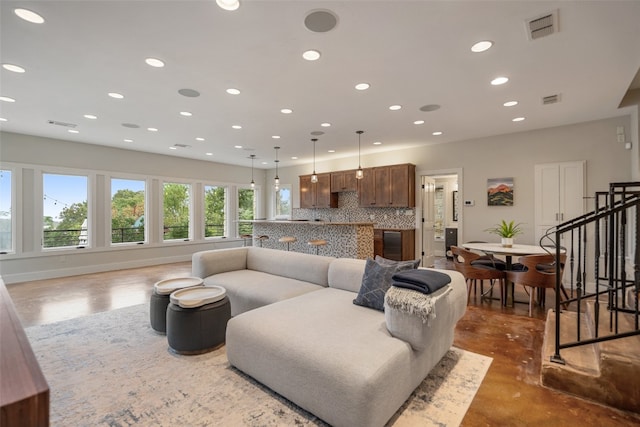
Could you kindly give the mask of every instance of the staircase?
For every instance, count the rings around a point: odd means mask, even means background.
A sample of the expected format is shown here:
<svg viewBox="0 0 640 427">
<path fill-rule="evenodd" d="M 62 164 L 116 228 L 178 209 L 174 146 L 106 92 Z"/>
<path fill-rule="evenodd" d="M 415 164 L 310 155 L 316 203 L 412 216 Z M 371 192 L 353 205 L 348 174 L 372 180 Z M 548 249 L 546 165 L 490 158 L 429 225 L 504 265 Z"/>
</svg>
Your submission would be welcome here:
<svg viewBox="0 0 640 427">
<path fill-rule="evenodd" d="M 640 243 L 638 226 L 640 222 L 640 183 L 612 183 L 609 192 L 596 194 L 596 211 L 565 223 L 550 231 L 547 238 L 553 235 L 556 242 L 562 241 L 568 252 L 569 273 L 562 280 L 572 295 L 566 310 L 560 300 L 559 281 L 556 285 L 555 309 L 548 311 L 542 353 L 541 379 L 543 385 L 621 409 L 640 413 L 640 338 L 638 297 L 640 277 Z M 560 254 L 560 245 L 556 243 L 556 254 Z"/>
</svg>

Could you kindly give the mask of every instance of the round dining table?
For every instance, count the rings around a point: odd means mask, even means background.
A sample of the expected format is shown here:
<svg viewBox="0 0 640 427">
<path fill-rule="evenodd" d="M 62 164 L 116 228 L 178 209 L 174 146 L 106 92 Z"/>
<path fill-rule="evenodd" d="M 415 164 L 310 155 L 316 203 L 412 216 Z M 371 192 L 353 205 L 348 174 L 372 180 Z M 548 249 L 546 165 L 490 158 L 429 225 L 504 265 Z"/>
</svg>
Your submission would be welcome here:
<svg viewBox="0 0 640 427">
<path fill-rule="evenodd" d="M 500 255 L 505 256 L 506 266 L 506 270 L 511 270 L 513 265 L 512 257 L 517 256 L 547 254 L 555 254 L 555 247 L 542 247 L 538 245 L 514 244 L 510 247 L 506 247 L 499 243 L 482 243 L 470 242 L 461 244 L 464 249 L 480 251 L 489 254 Z M 509 307 L 513 307 L 514 299 L 514 283 L 506 283 L 507 292 L 505 304 Z"/>
</svg>

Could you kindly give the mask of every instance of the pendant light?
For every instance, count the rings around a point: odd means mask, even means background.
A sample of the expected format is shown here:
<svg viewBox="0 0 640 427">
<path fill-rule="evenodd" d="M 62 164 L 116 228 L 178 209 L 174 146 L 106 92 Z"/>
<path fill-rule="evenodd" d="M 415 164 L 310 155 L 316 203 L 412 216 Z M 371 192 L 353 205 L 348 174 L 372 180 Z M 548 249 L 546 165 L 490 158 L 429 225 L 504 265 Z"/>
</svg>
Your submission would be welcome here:
<svg viewBox="0 0 640 427">
<path fill-rule="evenodd" d="M 365 132 L 361 130 L 355 132 L 358 134 L 358 161 L 359 165 L 357 170 L 356 171 L 356 179 L 361 180 L 359 179 L 363 179 L 364 175 L 363 169 L 361 167 L 360 157 L 361 155 L 361 134 Z"/>
<path fill-rule="evenodd" d="M 318 177 L 315 170 L 315 149 L 317 138 L 314 138 L 310 140 L 313 142 L 313 172 L 311 178 L 311 182 L 313 183 L 317 183 L 318 181 Z"/>
<path fill-rule="evenodd" d="M 277 192 L 279 189 L 279 185 L 278 166 L 279 161 L 278 158 L 278 151 L 280 148 L 281 147 L 277 146 L 275 147 L 274 147 L 276 155 L 275 163 L 276 165 L 276 171 L 274 181 L 274 188 Z"/>
<path fill-rule="evenodd" d="M 250 184 L 252 189 L 256 188 L 255 187 L 254 174 L 254 160 L 256 156 L 255 154 L 251 154 L 249 157 L 251 158 L 251 182 Z"/>
</svg>

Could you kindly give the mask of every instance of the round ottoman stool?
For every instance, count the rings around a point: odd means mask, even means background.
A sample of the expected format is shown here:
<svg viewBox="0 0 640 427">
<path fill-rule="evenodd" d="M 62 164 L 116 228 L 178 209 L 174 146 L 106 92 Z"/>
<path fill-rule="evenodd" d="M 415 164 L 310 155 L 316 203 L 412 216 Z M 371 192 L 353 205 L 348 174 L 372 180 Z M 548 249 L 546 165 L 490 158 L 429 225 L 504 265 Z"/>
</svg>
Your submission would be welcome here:
<svg viewBox="0 0 640 427">
<path fill-rule="evenodd" d="M 166 316 L 167 308 L 170 302 L 170 294 L 177 290 L 189 287 L 198 286 L 203 286 L 203 279 L 196 277 L 185 277 L 183 278 L 177 278 L 162 280 L 155 283 L 150 300 L 150 321 L 152 329 L 160 333 L 166 333 Z"/>
<path fill-rule="evenodd" d="M 208 286 L 183 289 L 173 292 L 170 296 L 171 302 L 166 311 L 167 337 L 169 346 L 172 351 L 181 354 L 189 355 L 205 353 L 214 349 L 225 341 L 226 327 L 231 315 L 230 303 L 224 288 L 217 286 Z"/>
</svg>

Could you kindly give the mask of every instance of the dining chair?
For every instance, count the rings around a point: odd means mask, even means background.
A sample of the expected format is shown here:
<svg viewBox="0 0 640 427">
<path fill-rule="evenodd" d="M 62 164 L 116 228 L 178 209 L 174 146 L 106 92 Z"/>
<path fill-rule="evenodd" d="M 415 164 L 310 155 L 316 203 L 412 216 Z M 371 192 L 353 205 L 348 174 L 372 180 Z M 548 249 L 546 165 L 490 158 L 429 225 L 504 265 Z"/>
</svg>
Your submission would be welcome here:
<svg viewBox="0 0 640 427">
<path fill-rule="evenodd" d="M 538 289 L 538 301 L 544 308 L 544 294 L 547 289 L 555 289 L 556 279 L 556 259 L 555 255 L 527 255 L 519 258 L 519 266 L 513 265 L 517 269 L 506 271 L 506 278 L 515 284 L 519 284 L 523 286 L 529 295 L 529 317 L 532 317 L 532 310 L 534 299 L 534 288 Z M 562 279 L 566 258 L 566 254 L 560 254 L 560 278 Z M 564 289 L 561 287 L 565 295 Z"/>
<path fill-rule="evenodd" d="M 490 289 L 485 293 L 482 292 L 482 284 L 481 287 L 481 297 L 484 297 L 487 293 L 492 293 L 496 279 L 500 285 L 500 302 L 504 306 L 505 286 L 505 280 L 506 276 L 505 271 L 500 270 L 491 266 L 480 264 L 473 264 L 473 262 L 478 260 L 483 257 L 478 254 L 457 246 L 451 246 L 453 257 L 454 268 L 464 276 L 467 283 L 468 291 L 468 302 L 470 298 L 471 288 L 474 287 L 474 293 L 477 280 L 483 281 L 488 279 L 491 285 Z"/>
</svg>

